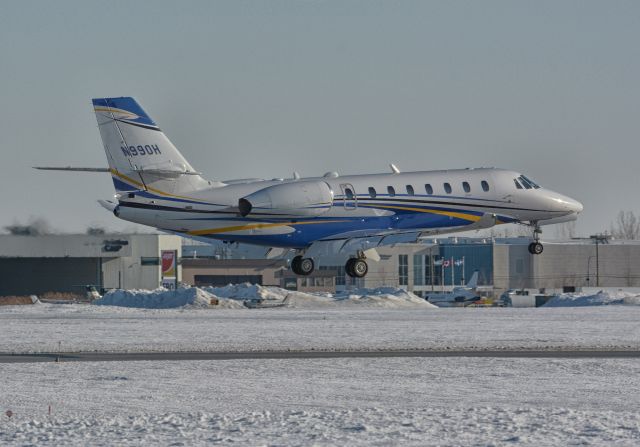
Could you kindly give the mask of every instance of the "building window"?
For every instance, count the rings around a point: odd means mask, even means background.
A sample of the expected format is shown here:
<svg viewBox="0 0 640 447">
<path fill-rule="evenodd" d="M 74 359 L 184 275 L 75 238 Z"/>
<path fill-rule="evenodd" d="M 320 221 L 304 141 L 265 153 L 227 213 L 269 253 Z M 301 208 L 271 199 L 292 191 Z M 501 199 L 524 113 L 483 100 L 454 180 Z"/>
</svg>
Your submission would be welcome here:
<svg viewBox="0 0 640 447">
<path fill-rule="evenodd" d="M 447 194 L 451 194 L 452 193 L 452 189 L 450 184 L 445 182 L 444 185 L 444 189 Z"/>
<path fill-rule="evenodd" d="M 481 182 L 481 186 L 483 190 L 484 191 L 486 192 L 490 190 L 489 185 L 487 181 L 483 180 Z"/>
<path fill-rule="evenodd" d="M 160 261 L 159 257 L 141 257 L 140 260 L 140 265 L 144 266 L 147 265 L 156 265 L 154 266 L 160 265 Z"/>
<path fill-rule="evenodd" d="M 399 286 L 408 286 L 408 255 L 399 255 L 399 268 L 398 272 L 399 278 Z"/>
<path fill-rule="evenodd" d="M 413 196 L 414 194 L 414 189 L 412 185 L 406 185 L 406 188 L 407 194 Z"/>
<path fill-rule="evenodd" d="M 424 255 L 414 255 L 413 258 L 414 286 L 420 286 L 425 285 L 425 279 L 424 275 L 425 271 L 424 266 Z"/>
<path fill-rule="evenodd" d="M 369 194 L 371 198 L 375 198 L 377 195 L 376 191 L 374 187 L 369 187 L 368 190 Z"/>
<path fill-rule="evenodd" d="M 425 190 L 427 194 L 432 195 L 433 193 L 433 189 L 431 185 L 429 184 L 425 184 Z"/>
<path fill-rule="evenodd" d="M 393 197 L 394 195 L 395 197 L 395 190 L 392 186 L 388 186 L 387 189 L 389 196 Z"/>
<path fill-rule="evenodd" d="M 468 182 L 465 181 L 461 184 L 463 185 L 463 189 L 465 193 L 470 193 L 471 191 L 471 190 L 470 186 Z"/>
</svg>

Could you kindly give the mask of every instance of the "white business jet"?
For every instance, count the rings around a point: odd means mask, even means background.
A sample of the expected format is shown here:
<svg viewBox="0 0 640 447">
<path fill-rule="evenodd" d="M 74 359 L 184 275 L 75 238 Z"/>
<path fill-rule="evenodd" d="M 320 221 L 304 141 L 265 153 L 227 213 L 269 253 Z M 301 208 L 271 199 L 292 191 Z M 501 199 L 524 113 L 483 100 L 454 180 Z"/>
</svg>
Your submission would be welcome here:
<svg viewBox="0 0 640 447">
<path fill-rule="evenodd" d="M 544 188 L 526 176 L 510 170 L 490 168 L 402 172 L 393 164 L 389 173 L 342 176 L 331 171 L 320 177 L 302 178 L 296 173 L 289 179 L 250 179 L 219 181 L 208 180 L 195 170 L 135 100 L 130 97 L 92 99 L 109 168 L 42 167 L 37 169 L 101 172 L 110 172 L 116 190 L 115 201 L 99 201 L 121 219 L 193 238 L 255 244 L 273 248 L 282 253 L 291 250 L 297 251 L 290 265 L 295 274 L 308 275 L 314 270 L 314 258 L 342 252 L 350 257 L 346 264 L 346 273 L 353 277 L 364 277 L 368 270 L 367 260 L 380 260 L 375 248 L 392 243 L 414 241 L 438 234 L 487 228 L 504 223 L 520 223 L 532 227 L 533 240 L 528 249 L 534 255 L 544 251 L 540 241 L 541 225 L 575 220 L 584 207 L 578 201 Z"/>
</svg>

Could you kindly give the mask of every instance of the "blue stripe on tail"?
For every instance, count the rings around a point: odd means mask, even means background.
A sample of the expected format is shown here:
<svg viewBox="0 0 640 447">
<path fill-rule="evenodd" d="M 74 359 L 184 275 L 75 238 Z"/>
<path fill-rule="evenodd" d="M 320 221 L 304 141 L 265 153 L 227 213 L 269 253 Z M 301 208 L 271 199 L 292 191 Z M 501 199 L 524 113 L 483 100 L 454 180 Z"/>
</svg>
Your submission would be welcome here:
<svg viewBox="0 0 640 447">
<path fill-rule="evenodd" d="M 133 97 L 120 97 L 116 98 L 94 98 L 92 101 L 94 108 L 99 107 L 105 107 L 123 110 L 137 116 L 134 118 L 121 117 L 125 121 L 129 121 L 135 123 L 153 126 L 157 126 L 155 122 L 151 119 Z"/>
</svg>

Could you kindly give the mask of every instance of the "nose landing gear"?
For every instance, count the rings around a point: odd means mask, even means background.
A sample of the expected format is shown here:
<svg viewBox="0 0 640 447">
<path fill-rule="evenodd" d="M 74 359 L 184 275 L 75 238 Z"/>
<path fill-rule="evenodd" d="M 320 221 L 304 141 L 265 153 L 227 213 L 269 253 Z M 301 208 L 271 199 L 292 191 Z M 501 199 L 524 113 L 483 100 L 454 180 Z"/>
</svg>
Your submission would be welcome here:
<svg viewBox="0 0 640 447">
<path fill-rule="evenodd" d="M 543 245 L 540 242 L 540 235 L 542 232 L 537 222 L 532 222 L 533 229 L 533 235 L 534 241 L 528 245 L 528 251 L 534 255 L 538 255 L 542 253 L 544 249 Z"/>
</svg>

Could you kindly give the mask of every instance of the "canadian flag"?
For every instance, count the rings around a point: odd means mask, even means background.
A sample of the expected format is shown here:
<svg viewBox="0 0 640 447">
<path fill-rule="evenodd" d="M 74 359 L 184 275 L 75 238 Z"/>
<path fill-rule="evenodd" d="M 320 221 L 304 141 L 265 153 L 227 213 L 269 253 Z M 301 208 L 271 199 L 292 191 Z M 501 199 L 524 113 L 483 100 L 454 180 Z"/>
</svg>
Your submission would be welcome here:
<svg viewBox="0 0 640 447">
<path fill-rule="evenodd" d="M 451 262 L 449 259 L 443 261 L 443 267 L 445 267 L 445 268 L 450 266 Z"/>
</svg>

